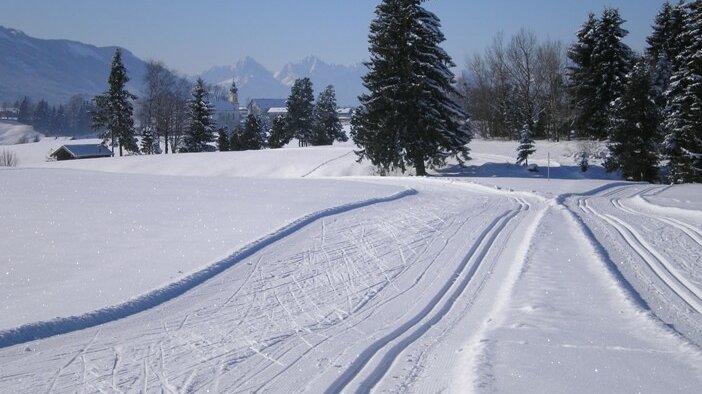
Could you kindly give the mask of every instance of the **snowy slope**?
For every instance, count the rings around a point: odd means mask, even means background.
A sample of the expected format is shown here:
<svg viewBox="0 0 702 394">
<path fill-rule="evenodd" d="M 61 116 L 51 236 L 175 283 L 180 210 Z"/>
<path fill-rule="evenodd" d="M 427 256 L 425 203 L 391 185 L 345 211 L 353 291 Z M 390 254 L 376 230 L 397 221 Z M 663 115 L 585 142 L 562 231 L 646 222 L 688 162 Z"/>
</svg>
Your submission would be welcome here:
<svg viewBox="0 0 702 394">
<path fill-rule="evenodd" d="M 701 186 L 666 186 L 623 183 L 597 166 L 582 174 L 572 158 L 578 144 L 538 142 L 533 161 L 542 168 L 535 174 L 513 165 L 515 144 L 480 140 L 471 143 L 473 160 L 466 167 L 450 166 L 430 178 L 398 177 L 337 177 L 373 174 L 367 163 L 356 164 L 352 145 L 264 151 L 141 156 L 54 163 L 36 161 L 16 170 L 0 170 L 0 219 L 6 224 L 0 247 L 11 252 L 0 287 L 5 313 L 0 321 L 5 328 L 28 322 L 22 329 L 0 331 L 0 392 L 148 391 L 386 392 L 697 392 L 702 383 L 702 261 Z M 39 143 L 23 152 L 38 158 Z M 550 181 L 544 168 L 550 155 L 552 168 Z M 64 317 L 48 323 L 37 323 L 52 316 Z"/>
<path fill-rule="evenodd" d="M 235 251 L 298 218 L 323 209 L 395 193 L 401 189 L 397 187 L 333 181 L 315 181 L 235 179 L 189 178 L 126 175 L 64 170 L 8 170 L 1 173 L 0 206 L 0 250 L 4 251 L 3 274 L 0 278 L 0 299 L 5 306 L 0 329 L 6 329 L 35 321 L 79 314 L 123 302 L 153 289 L 158 288 L 225 258 Z"/>
<path fill-rule="evenodd" d="M 25 125 L 17 122 L 5 120 L 0 120 L 0 145 L 12 145 L 32 142 L 36 139 L 44 138 L 42 134 L 34 130 L 32 126 Z"/>
</svg>

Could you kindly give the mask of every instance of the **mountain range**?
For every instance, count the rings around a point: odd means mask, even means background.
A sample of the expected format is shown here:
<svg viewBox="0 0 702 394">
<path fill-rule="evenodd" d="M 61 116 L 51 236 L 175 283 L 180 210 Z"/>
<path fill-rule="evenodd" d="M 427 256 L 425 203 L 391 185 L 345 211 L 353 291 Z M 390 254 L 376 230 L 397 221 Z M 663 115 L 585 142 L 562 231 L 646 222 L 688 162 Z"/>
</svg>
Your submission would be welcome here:
<svg viewBox="0 0 702 394">
<path fill-rule="evenodd" d="M 89 97 L 105 91 L 112 57 L 117 47 L 98 47 L 77 41 L 33 38 L 20 31 L 0 26 L 0 101 L 16 101 L 25 95 L 36 100 L 44 99 L 53 104 L 65 103 L 72 95 L 81 94 Z M 236 81 L 239 92 L 240 103 L 245 104 L 251 98 L 286 98 L 296 78 L 310 77 L 317 93 L 330 84 L 335 86 L 338 104 L 352 106 L 357 105 L 357 96 L 363 92 L 361 77 L 367 70 L 361 63 L 349 66 L 329 64 L 313 56 L 308 56 L 299 62 L 286 64 L 279 72 L 270 71 L 251 57 L 246 57 L 231 65 L 212 67 L 200 75 L 207 83 L 230 86 L 232 80 Z M 123 61 L 130 77 L 129 90 L 138 95 L 142 90 L 142 84 L 146 63 L 122 47 Z"/>
<path fill-rule="evenodd" d="M 201 74 L 204 80 L 209 83 L 230 86 L 232 81 L 236 82 L 239 93 L 240 102 L 244 103 L 253 98 L 286 98 L 290 93 L 290 89 L 294 83 L 295 79 L 306 77 L 310 78 L 317 93 L 330 84 L 334 86 L 337 96 L 337 100 L 340 105 L 356 105 L 358 96 L 364 90 L 360 80 L 366 69 L 361 63 L 349 66 L 329 64 L 313 56 L 309 56 L 297 63 L 288 63 L 279 72 L 272 72 L 250 57 L 246 57 L 230 66 L 216 66 Z"/>
</svg>

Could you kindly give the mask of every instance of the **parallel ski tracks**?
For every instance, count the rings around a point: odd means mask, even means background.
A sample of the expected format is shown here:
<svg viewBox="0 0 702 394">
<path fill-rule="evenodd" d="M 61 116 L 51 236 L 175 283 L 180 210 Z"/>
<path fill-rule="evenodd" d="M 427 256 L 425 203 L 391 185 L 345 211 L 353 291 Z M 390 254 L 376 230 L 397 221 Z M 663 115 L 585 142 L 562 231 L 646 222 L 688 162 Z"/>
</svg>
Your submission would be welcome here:
<svg viewBox="0 0 702 394">
<path fill-rule="evenodd" d="M 485 258 L 492 249 L 495 242 L 503 232 L 509 223 L 522 212 L 529 209 L 529 204 L 521 199 L 515 199 L 519 204 L 519 208 L 505 212 L 494 220 L 480 235 L 450 278 L 423 309 L 408 321 L 374 342 L 363 351 L 356 359 L 325 392 L 330 393 L 341 392 L 356 380 L 362 379 L 359 383 L 358 391 L 367 392 L 383 379 L 399 355 L 413 343 L 423 336 L 428 330 L 447 316 L 473 279 L 479 268 L 485 264 Z M 368 372 L 365 378 L 361 378 L 362 374 L 378 356 L 380 358 L 378 365 Z"/>
<path fill-rule="evenodd" d="M 582 198 L 578 200 L 578 206 L 583 212 L 591 214 L 610 225 L 641 258 L 654 274 L 664 284 L 678 297 L 696 312 L 702 314 L 702 291 L 677 270 L 673 264 L 650 244 L 631 224 L 616 216 L 597 211 L 588 203 L 588 199 Z M 702 234 L 692 226 L 675 219 L 650 215 L 632 210 L 622 205 L 620 198 L 614 197 L 616 191 L 599 197 L 610 197 L 611 204 L 620 211 L 630 214 L 647 216 L 672 226 L 681 231 L 702 247 Z"/>
</svg>

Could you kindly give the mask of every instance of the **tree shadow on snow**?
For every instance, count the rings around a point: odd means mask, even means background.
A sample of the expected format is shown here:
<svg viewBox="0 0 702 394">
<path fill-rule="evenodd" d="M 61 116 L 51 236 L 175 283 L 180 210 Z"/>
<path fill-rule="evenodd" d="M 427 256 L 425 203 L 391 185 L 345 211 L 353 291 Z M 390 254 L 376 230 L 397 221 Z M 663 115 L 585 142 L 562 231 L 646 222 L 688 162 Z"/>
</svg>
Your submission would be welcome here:
<svg viewBox="0 0 702 394">
<path fill-rule="evenodd" d="M 544 179 L 549 176 L 547 167 L 539 167 L 537 172 L 528 171 L 526 167 L 519 165 L 507 163 L 486 163 L 481 165 L 451 165 L 435 171 L 437 175 L 445 177 L 463 177 L 486 178 L 521 178 Z M 591 179 L 614 180 L 619 179 L 616 173 L 607 173 L 603 167 L 599 166 L 591 165 L 586 172 L 582 172 L 579 166 L 571 166 L 550 167 L 550 179 L 565 179 L 569 180 L 578 179 Z"/>
</svg>

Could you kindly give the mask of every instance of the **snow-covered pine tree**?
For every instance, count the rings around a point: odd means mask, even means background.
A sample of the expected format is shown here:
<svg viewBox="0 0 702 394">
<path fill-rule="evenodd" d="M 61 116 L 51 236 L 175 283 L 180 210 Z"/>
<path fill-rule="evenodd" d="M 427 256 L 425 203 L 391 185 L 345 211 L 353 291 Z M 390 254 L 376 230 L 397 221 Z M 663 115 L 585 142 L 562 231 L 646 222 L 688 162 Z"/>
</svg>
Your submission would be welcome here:
<svg viewBox="0 0 702 394">
<path fill-rule="evenodd" d="M 51 112 L 48 103 L 42 99 L 38 103 L 34 111 L 33 118 L 33 125 L 34 129 L 42 133 L 47 134 L 51 131 L 49 127 L 51 119 Z"/>
<path fill-rule="evenodd" d="M 572 63 L 569 69 L 569 87 L 574 113 L 574 126 L 578 133 L 583 136 L 590 136 L 594 134 L 591 125 L 591 120 L 596 111 L 595 98 L 595 77 L 592 65 L 592 55 L 595 44 L 595 33 L 598 23 L 596 16 L 592 13 L 590 13 L 587 20 L 576 34 L 578 40 L 569 48 L 568 56 Z"/>
<path fill-rule="evenodd" d="M 270 135 L 268 141 L 268 146 L 273 149 L 280 148 L 284 146 L 291 141 L 286 131 L 285 118 L 281 114 L 274 119 L 271 129 Z"/>
<path fill-rule="evenodd" d="M 630 180 L 654 182 L 658 177 L 657 167 L 659 160 L 657 149 L 659 137 L 659 110 L 655 100 L 655 92 L 651 82 L 651 77 L 646 59 L 641 59 L 627 76 L 625 88 L 622 96 L 615 101 L 609 143 L 609 156 L 605 162 L 605 166 L 609 172 L 621 169 L 623 178 Z"/>
<path fill-rule="evenodd" d="M 141 152 L 144 154 L 156 154 L 160 153 L 160 149 L 155 149 L 158 148 L 158 138 L 153 128 L 149 126 L 142 128 L 141 135 Z"/>
<path fill-rule="evenodd" d="M 203 80 L 198 78 L 191 95 L 191 99 L 188 104 L 189 125 L 184 139 L 185 151 L 190 152 L 201 152 L 205 150 L 207 144 L 213 140 L 213 134 L 214 124 L 212 117 L 213 107 L 209 100 L 207 91 Z"/>
<path fill-rule="evenodd" d="M 296 79 L 291 89 L 291 93 L 287 101 L 287 112 L 285 122 L 287 129 L 287 134 L 292 138 L 297 138 L 299 142 L 299 146 L 307 146 L 312 140 L 314 99 L 312 83 L 309 78 Z"/>
<path fill-rule="evenodd" d="M 28 125 L 33 125 L 33 113 L 35 110 L 32 102 L 29 97 L 25 96 L 20 102 L 18 111 L 17 120 L 20 123 Z"/>
<path fill-rule="evenodd" d="M 684 29 L 685 11 L 684 3 L 681 0 L 677 5 L 673 6 L 668 1 L 664 4 L 655 19 L 652 33 L 647 39 L 648 46 L 646 49 L 646 55 L 653 72 L 652 76 L 656 93 L 656 101 L 662 109 L 665 105 L 665 93 L 669 87 L 673 64 L 682 51 L 681 38 Z"/>
<path fill-rule="evenodd" d="M 702 0 L 694 0 L 687 5 L 688 9 L 685 19 L 685 28 L 680 40 L 683 50 L 673 64 L 673 73 L 671 77 L 670 87 L 666 94 L 668 103 L 665 112 L 664 131 L 665 129 L 664 151 L 669 160 L 669 171 L 668 180 L 672 183 L 683 183 L 702 182 Z"/>
<path fill-rule="evenodd" d="M 264 147 L 265 139 L 265 130 L 262 122 L 258 115 L 251 113 L 245 118 L 244 126 L 238 136 L 236 150 L 259 150 Z"/>
<path fill-rule="evenodd" d="M 520 137 L 519 144 L 517 150 L 517 163 L 528 167 L 528 157 L 535 152 L 535 148 L 534 141 L 532 136 L 532 132 L 529 125 L 525 124 L 522 128 L 520 132 Z"/>
<path fill-rule="evenodd" d="M 349 139 L 344 132 L 337 111 L 337 106 L 334 87 L 330 84 L 320 93 L 314 107 L 314 116 L 312 145 L 330 145 L 335 141 L 345 142 Z"/>
<path fill-rule="evenodd" d="M 221 127 L 218 129 L 218 133 L 217 146 L 218 150 L 223 152 L 225 151 L 229 151 L 230 149 L 230 137 L 225 127 Z"/>
<path fill-rule="evenodd" d="M 383 0 L 376 8 L 376 17 L 371 24 L 369 37 L 371 60 L 365 64 L 370 70 L 363 80 L 369 93 L 358 97 L 361 103 L 352 120 L 352 137 L 360 149 L 357 153 L 361 159 L 369 159 L 383 174 L 396 168 L 404 172 L 407 166 L 413 166 L 418 176 L 426 175 L 426 165 L 433 167 L 444 165 L 448 156 L 455 156 L 460 161 L 468 159 L 469 150 L 467 146 L 472 137 L 465 122 L 466 117 L 462 109 L 453 99 L 459 96 L 453 85 L 454 77 L 450 70 L 454 65 L 450 57 L 439 45 L 445 40 L 438 17 L 421 6 L 421 0 Z"/>
<path fill-rule="evenodd" d="M 621 27 L 624 22 L 616 8 L 605 8 L 595 31 L 595 44 L 591 58 L 594 75 L 595 94 L 594 99 L 595 111 L 590 120 L 592 137 L 600 139 L 609 138 L 608 129 L 613 113 L 612 103 L 622 95 L 626 78 L 631 69 L 633 51 L 621 40 L 629 33 Z"/>
<path fill-rule="evenodd" d="M 123 156 L 123 148 L 130 152 L 138 152 L 139 148 L 135 136 L 132 100 L 137 98 L 124 88 L 129 80 L 126 69 L 121 61 L 121 50 L 117 48 L 113 57 L 110 75 L 108 79 L 109 88 L 107 92 L 94 98 L 96 109 L 93 115 L 93 128 L 104 128 L 106 132 L 103 137 L 103 145 L 109 140 L 114 153 L 114 145 L 119 144 L 119 155 Z"/>
</svg>

